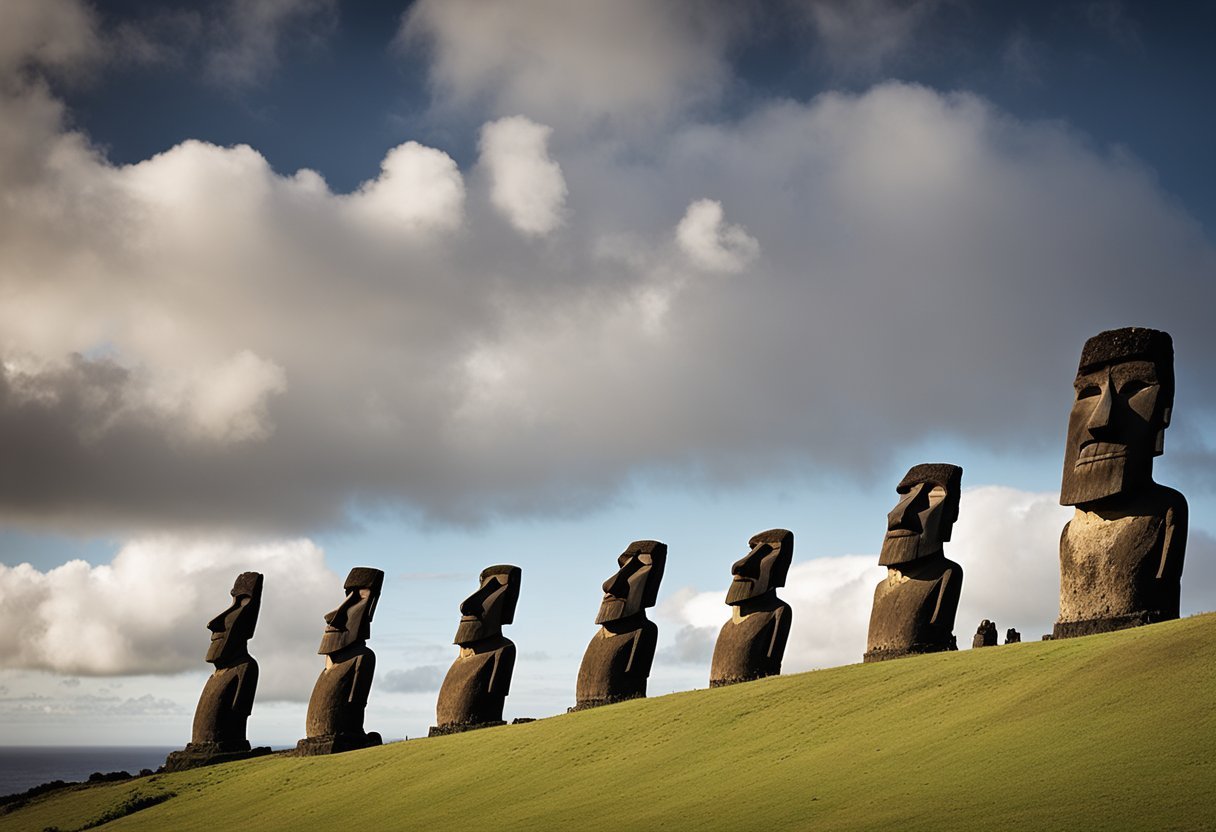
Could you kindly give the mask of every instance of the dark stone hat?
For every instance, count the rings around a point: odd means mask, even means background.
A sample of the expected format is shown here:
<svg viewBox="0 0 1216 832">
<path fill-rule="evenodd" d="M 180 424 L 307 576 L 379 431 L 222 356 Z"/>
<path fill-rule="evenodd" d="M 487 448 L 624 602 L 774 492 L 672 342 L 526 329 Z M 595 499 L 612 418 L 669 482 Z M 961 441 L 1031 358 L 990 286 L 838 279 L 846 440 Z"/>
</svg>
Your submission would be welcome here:
<svg viewBox="0 0 1216 832">
<path fill-rule="evenodd" d="M 1173 348 L 1172 338 L 1167 332 L 1141 327 L 1127 327 L 1103 332 L 1088 339 L 1083 348 L 1079 364 L 1078 374 L 1086 373 L 1107 365 L 1134 360 L 1145 360 L 1153 362 L 1157 368 L 1158 382 L 1169 400 L 1174 392 Z"/>
<path fill-rule="evenodd" d="M 239 574 L 235 580 L 231 592 L 232 597 L 242 596 L 242 595 L 251 597 L 255 601 L 260 599 L 263 583 L 263 574 L 251 571 Z"/>
<path fill-rule="evenodd" d="M 377 594 L 381 591 L 384 577 L 384 571 L 368 567 L 354 567 L 350 571 L 344 584 L 344 589 L 348 591 L 352 589 L 369 589 Z"/>
<path fill-rule="evenodd" d="M 897 487 L 897 493 L 905 494 L 914 486 L 921 483 L 931 483 L 944 487 L 948 495 L 957 498 L 961 485 L 962 468 L 956 465 L 941 463 L 928 463 L 912 466 Z"/>
</svg>

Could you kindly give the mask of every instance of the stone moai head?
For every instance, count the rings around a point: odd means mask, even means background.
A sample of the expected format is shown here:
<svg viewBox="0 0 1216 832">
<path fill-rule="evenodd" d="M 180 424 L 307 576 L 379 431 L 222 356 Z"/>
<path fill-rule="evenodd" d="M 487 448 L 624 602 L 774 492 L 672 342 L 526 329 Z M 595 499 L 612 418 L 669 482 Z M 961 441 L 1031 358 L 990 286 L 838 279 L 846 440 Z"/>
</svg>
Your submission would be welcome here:
<svg viewBox="0 0 1216 832">
<path fill-rule="evenodd" d="M 519 566 L 505 565 L 494 565 L 481 571 L 479 588 L 460 604 L 461 619 L 453 643 L 464 646 L 472 644 L 487 638 L 501 635 L 503 625 L 511 624 L 519 596 L 522 571 Z"/>
<path fill-rule="evenodd" d="M 909 470 L 896 489 L 902 498 L 888 516 L 888 529 L 882 545 L 879 564 L 889 567 L 942 553 L 942 543 L 950 540 L 953 525 L 958 516 L 962 469 L 954 464 L 918 464 Z"/>
<path fill-rule="evenodd" d="M 370 625 L 383 583 L 384 571 L 367 567 L 355 567 L 350 571 L 344 584 L 347 595 L 343 602 L 334 610 L 325 615 L 326 628 L 317 653 L 324 655 L 332 654 L 350 645 L 370 639 Z"/>
<path fill-rule="evenodd" d="M 619 570 L 603 584 L 604 595 L 595 623 L 603 624 L 632 616 L 655 604 L 660 583 L 664 572 L 667 549 L 666 544 L 656 541 L 645 540 L 632 542 L 618 558 Z"/>
<path fill-rule="evenodd" d="M 793 555 L 793 533 L 784 529 L 772 529 L 754 535 L 749 541 L 750 552 L 733 564 L 731 570 L 733 580 L 728 590 L 725 603 L 729 605 L 737 605 L 751 598 L 758 597 L 777 587 L 784 586 Z"/>
<path fill-rule="evenodd" d="M 1165 430 L 1170 422 L 1174 393 L 1173 350 L 1171 335 L 1152 329 L 1133 327 L 1103 332 L 1085 341 L 1074 386 L 1075 396 L 1070 415 L 1060 498 L 1061 505 L 1081 505 L 1121 493 L 1133 492 L 1151 483 L 1153 457 L 1163 453 Z"/>
<path fill-rule="evenodd" d="M 232 604 L 206 624 L 212 634 L 205 660 L 220 667 L 247 656 L 247 641 L 253 637 L 259 613 L 263 582 L 263 574 L 255 572 L 246 572 L 238 575 L 231 590 Z"/>
</svg>

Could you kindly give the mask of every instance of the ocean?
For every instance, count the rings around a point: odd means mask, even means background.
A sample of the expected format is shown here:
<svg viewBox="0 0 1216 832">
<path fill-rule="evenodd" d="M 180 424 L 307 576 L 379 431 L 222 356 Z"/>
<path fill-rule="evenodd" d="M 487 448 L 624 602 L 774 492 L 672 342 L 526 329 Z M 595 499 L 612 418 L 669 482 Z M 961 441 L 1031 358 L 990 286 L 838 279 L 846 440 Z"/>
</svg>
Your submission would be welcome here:
<svg viewBox="0 0 1216 832">
<path fill-rule="evenodd" d="M 164 763 L 166 756 L 176 747 L 148 746 L 70 746 L 66 747 L 44 746 L 36 747 L 9 746 L 0 748 L 0 795 L 18 793 L 43 783 L 56 780 L 73 781 L 85 781 L 94 772 L 127 771 L 135 775 L 143 768 L 155 769 Z"/>
</svg>

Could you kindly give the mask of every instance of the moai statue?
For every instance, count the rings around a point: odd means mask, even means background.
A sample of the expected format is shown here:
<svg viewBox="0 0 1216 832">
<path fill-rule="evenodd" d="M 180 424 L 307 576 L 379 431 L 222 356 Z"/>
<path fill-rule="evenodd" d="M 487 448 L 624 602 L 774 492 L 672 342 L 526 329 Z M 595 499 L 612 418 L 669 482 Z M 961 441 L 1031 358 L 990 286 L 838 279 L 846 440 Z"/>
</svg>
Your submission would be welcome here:
<svg viewBox="0 0 1216 832">
<path fill-rule="evenodd" d="M 1060 616 L 1053 630 L 1053 638 L 1065 638 L 1126 628 L 1177 618 L 1188 524 L 1186 499 L 1178 492 L 1152 481 L 1153 458 L 1163 452 L 1164 433 L 1170 422 L 1174 393 L 1173 344 L 1168 333 L 1144 328 L 1127 328 L 1103 332 L 1087 340 L 1082 351 L 1068 429 L 1060 503 L 1077 507 L 1073 517 L 1063 530 L 1060 547 Z"/>
<path fill-rule="evenodd" d="M 195 713 L 191 740 L 183 750 L 171 752 L 166 761 L 164 770 L 173 771 L 267 754 L 270 747 L 252 748 L 246 737 L 247 720 L 251 712 L 258 680 L 258 664 L 248 653 L 247 641 L 253 636 L 259 613 L 264 575 L 256 572 L 246 572 L 237 576 L 231 591 L 232 603 L 207 624 L 212 636 L 205 660 L 216 667 L 203 688 Z"/>
<path fill-rule="evenodd" d="M 509 565 L 495 565 L 481 571 L 479 589 L 460 604 L 461 617 L 454 641 L 461 649 L 446 676 L 440 691 L 436 709 L 438 725 L 431 728 L 428 735 L 433 736 L 505 724 L 502 717 L 505 698 L 509 692 L 516 655 L 515 644 L 502 635 L 502 625 L 512 623 L 520 591 L 521 568 Z"/>
<path fill-rule="evenodd" d="M 296 753 L 305 756 L 335 753 L 382 744 L 380 733 L 363 731 L 364 714 L 375 670 L 375 655 L 366 645 L 375 608 L 382 588 L 384 573 L 378 569 L 357 566 L 351 570 L 345 582 L 346 598 L 337 608 L 325 615 L 326 627 L 317 653 L 326 655 L 326 663 L 314 687 L 308 706 L 306 721 L 307 738 L 298 741 Z"/>
<path fill-rule="evenodd" d="M 618 558 L 619 570 L 603 584 L 604 596 L 595 622 L 602 627 L 593 637 L 584 655 L 577 679 L 575 711 L 644 696 L 657 642 L 657 626 L 646 618 L 645 609 L 654 605 L 665 566 L 667 547 L 662 542 L 645 540 L 632 542 Z"/>
<path fill-rule="evenodd" d="M 717 687 L 779 674 L 792 620 L 791 607 L 776 596 L 776 588 L 784 586 L 793 554 L 793 534 L 786 529 L 772 529 L 753 536 L 749 542 L 750 552 L 732 565 L 733 580 L 727 592 L 725 603 L 732 607 L 732 615 L 720 631 L 711 662 L 710 687 Z"/>
<path fill-rule="evenodd" d="M 990 646 L 996 646 L 998 643 L 997 629 L 995 623 L 985 618 L 980 624 L 973 638 L 972 648 Z"/>
<path fill-rule="evenodd" d="M 1007 631 L 1004 644 L 1021 643 L 1021 634 L 1014 628 L 1009 628 Z"/>
<path fill-rule="evenodd" d="M 943 556 L 943 543 L 949 541 L 958 514 L 962 468 L 947 464 L 923 464 L 912 467 L 896 488 L 901 499 L 888 516 L 888 529 L 882 545 L 879 564 L 888 567 L 888 576 L 876 586 L 869 628 L 868 645 L 863 661 L 870 662 L 917 654 L 957 649 L 953 629 L 963 576 L 962 567 Z"/>
</svg>

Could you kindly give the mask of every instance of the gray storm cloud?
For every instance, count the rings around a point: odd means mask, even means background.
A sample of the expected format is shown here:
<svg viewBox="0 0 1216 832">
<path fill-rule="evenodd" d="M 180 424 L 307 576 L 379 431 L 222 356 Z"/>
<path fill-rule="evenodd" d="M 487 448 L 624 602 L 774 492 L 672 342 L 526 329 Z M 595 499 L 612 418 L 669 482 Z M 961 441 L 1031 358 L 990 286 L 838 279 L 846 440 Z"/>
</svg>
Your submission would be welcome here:
<svg viewBox="0 0 1216 832">
<path fill-rule="evenodd" d="M 1161 326 L 1175 334 L 1180 382 L 1171 459 L 1206 454 L 1201 429 L 1215 393 L 1197 384 L 1216 341 L 1209 323 L 1216 255 L 1200 228 L 1133 158 L 1092 146 L 1060 124 L 1020 122 L 976 97 L 889 82 L 859 94 L 762 103 L 738 117 L 713 123 L 676 119 L 659 135 L 566 132 L 533 116 L 489 122 L 483 136 L 520 141 L 483 143 L 483 157 L 463 173 L 443 150 L 411 142 L 387 149 L 380 176 L 349 194 L 335 194 L 314 171 L 279 175 L 254 148 L 187 141 L 135 165 L 117 166 L 66 125 L 63 108 L 37 77 L 12 75 L 0 95 L 0 332 L 0 519 L 30 528 L 133 529 L 209 526 L 291 533 L 341 523 L 351 505 L 396 505 L 436 521 L 473 522 L 506 513 L 556 513 L 596 504 L 637 474 L 729 483 L 808 470 L 866 475 L 898 448 L 941 434 L 1007 451 L 1056 447 L 1079 347 L 1087 335 L 1117 325 Z M 674 113 L 697 79 L 718 79 L 721 54 L 670 34 L 688 49 L 663 53 L 656 87 L 593 88 L 583 127 L 628 101 Z M 534 69 L 492 51 L 479 57 L 499 73 L 503 106 L 531 101 Z M 440 44 L 435 70 L 471 86 L 489 70 L 469 56 L 465 39 Z M 51 63 L 40 52 L 0 42 L 0 58 L 8 67 Z M 522 165 L 550 177 L 538 192 L 501 173 Z M 55 47 L 54 56 L 89 52 L 85 35 Z M 643 18 L 627 17 L 608 27 L 627 39 Z M 449 14 L 438 4 L 421 3 L 412 21 Z M 600 72 L 601 53 L 590 51 L 579 71 Z"/>
</svg>

